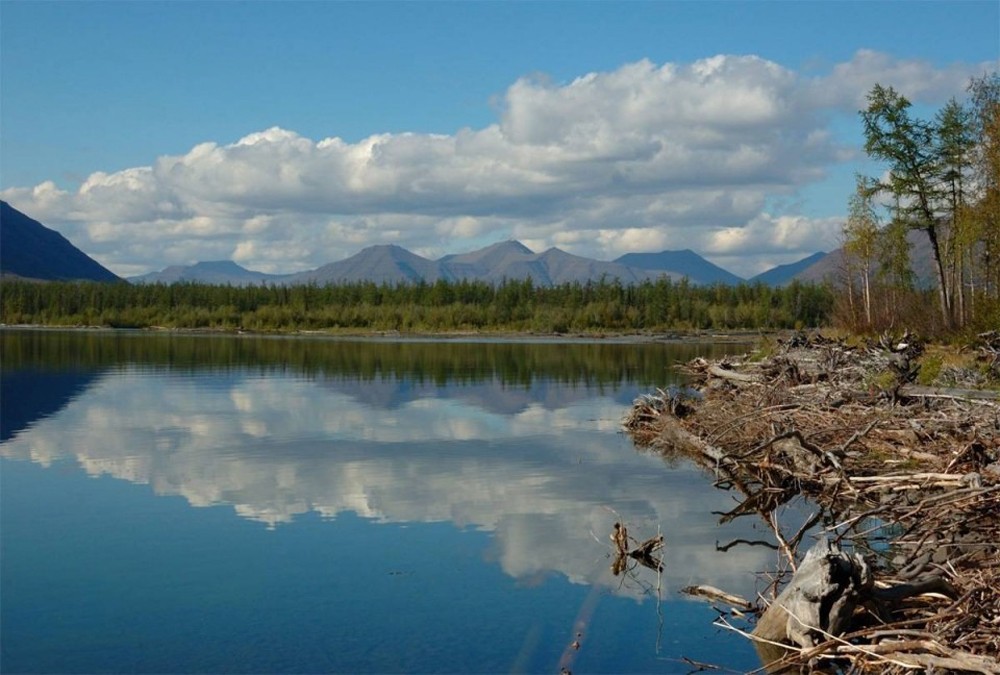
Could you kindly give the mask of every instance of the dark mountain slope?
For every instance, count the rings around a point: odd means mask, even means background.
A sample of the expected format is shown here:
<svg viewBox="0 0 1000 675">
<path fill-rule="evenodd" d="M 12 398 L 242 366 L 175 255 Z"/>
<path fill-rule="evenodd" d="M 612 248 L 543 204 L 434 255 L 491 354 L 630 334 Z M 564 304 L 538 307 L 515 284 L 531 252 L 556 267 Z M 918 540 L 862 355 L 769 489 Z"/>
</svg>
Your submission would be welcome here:
<svg viewBox="0 0 1000 675">
<path fill-rule="evenodd" d="M 46 280 L 72 280 L 121 281 L 119 277 L 82 252 L 55 230 L 50 229 L 4 202 L 0 201 L 0 273 L 27 278 Z"/>
<path fill-rule="evenodd" d="M 783 286 L 789 283 L 805 270 L 817 264 L 830 254 L 823 252 L 818 252 L 796 262 L 777 266 L 753 277 L 749 281 L 754 283 L 758 282 L 773 286 Z"/>
<path fill-rule="evenodd" d="M 40 420 L 55 414 L 98 381 L 102 375 L 102 370 L 84 370 L 63 372 L 43 367 L 0 369 L 0 444 Z"/>
</svg>

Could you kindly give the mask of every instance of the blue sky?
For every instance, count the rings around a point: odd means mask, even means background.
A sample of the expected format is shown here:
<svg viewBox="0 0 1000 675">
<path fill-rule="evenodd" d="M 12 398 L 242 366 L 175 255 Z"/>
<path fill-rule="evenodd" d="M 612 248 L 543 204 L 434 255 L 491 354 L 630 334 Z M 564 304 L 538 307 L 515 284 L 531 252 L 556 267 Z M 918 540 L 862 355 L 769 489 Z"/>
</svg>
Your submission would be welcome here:
<svg viewBox="0 0 1000 675">
<path fill-rule="evenodd" d="M 929 114 L 1000 58 L 1000 1 L 919 2 L 24 2 L 1 0 L 0 16 L 0 197 L 60 232 L 111 269 L 125 275 L 208 259 L 233 259 L 251 269 L 289 273 L 343 258 L 370 244 L 397 243 L 432 258 L 516 237 L 537 251 L 551 246 L 607 260 L 629 251 L 690 248 L 743 276 L 833 246 L 855 171 L 878 171 L 861 157 L 857 111 L 873 82 L 894 86 Z"/>
</svg>

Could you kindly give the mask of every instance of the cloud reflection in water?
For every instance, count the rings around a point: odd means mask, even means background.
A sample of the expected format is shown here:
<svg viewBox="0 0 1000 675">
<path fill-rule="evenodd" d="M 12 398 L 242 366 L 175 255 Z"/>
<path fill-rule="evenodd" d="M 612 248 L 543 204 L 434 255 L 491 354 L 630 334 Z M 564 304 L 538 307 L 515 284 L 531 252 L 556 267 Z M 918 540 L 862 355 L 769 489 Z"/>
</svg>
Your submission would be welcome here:
<svg viewBox="0 0 1000 675">
<path fill-rule="evenodd" d="M 471 383 L 417 384 L 393 377 L 363 382 L 347 377 L 256 376 L 245 370 L 181 374 L 128 367 L 111 371 L 55 415 L 39 421 L 0 446 L 1 456 L 46 464 L 72 458 L 90 475 L 107 475 L 150 486 L 157 495 L 181 495 L 193 506 L 231 505 L 239 515 L 274 527 L 292 523 L 296 516 L 312 511 L 331 519 L 348 510 L 378 522 L 447 522 L 494 533 L 493 555 L 507 574 L 525 580 L 557 571 L 574 582 L 619 587 L 619 579 L 611 576 L 608 535 L 618 512 L 638 537 L 652 536 L 661 527 L 666 537 L 664 584 L 668 589 L 703 582 L 752 596 L 754 572 L 773 562 L 775 553 L 762 547 L 737 547 L 720 554 L 714 545 L 735 538 L 762 539 L 750 519 L 720 527 L 711 512 L 732 508 L 732 497 L 711 487 L 709 478 L 692 467 L 671 467 L 659 458 L 639 453 L 618 431 L 626 400 L 638 393 L 608 386 L 601 394 L 582 385 L 546 382 L 530 387 L 506 385 L 496 380 Z M 639 597 L 642 591 L 624 584 L 618 592 Z"/>
</svg>

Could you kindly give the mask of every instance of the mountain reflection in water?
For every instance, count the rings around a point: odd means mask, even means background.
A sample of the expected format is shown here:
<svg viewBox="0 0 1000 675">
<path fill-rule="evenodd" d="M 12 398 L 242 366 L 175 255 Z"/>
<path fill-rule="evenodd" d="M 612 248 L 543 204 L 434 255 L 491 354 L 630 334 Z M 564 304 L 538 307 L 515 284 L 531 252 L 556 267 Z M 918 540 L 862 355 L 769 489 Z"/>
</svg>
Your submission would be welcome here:
<svg viewBox="0 0 1000 675">
<path fill-rule="evenodd" d="M 749 519 L 720 526 L 711 513 L 730 509 L 734 501 L 697 468 L 670 465 L 658 457 L 638 452 L 619 431 L 622 416 L 635 396 L 675 379 L 670 365 L 722 347 L 618 343 L 402 342 L 57 334 L 4 332 L 4 416 L 12 402 L 34 401 L 37 414 L 26 413 L 0 448 L 4 460 L 29 460 L 45 467 L 72 461 L 91 476 L 107 476 L 149 486 L 156 496 L 179 495 L 194 507 L 223 506 L 271 528 L 295 528 L 297 521 L 313 513 L 331 521 L 353 513 L 373 523 L 405 525 L 439 523 L 489 534 L 488 557 L 510 577 L 532 583 L 553 574 L 621 596 L 648 600 L 650 587 L 611 574 L 611 523 L 623 518 L 637 537 L 664 533 L 662 588 L 673 597 L 684 585 L 705 583 L 753 597 L 755 570 L 765 569 L 776 555 L 765 547 L 738 546 L 721 553 L 716 546 L 737 538 L 757 540 L 764 536 Z M 35 390 L 19 396 L 16 389 L 32 387 L 20 374 L 40 367 L 90 369 L 85 386 L 52 395 L 58 406 Z"/>
</svg>

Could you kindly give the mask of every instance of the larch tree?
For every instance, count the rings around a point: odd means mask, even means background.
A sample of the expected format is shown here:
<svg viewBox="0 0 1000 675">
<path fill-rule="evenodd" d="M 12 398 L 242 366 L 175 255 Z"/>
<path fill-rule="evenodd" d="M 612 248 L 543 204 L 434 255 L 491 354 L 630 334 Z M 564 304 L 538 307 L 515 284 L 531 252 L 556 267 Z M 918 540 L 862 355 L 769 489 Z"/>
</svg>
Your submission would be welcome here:
<svg viewBox="0 0 1000 675">
<path fill-rule="evenodd" d="M 889 166 L 889 178 L 880 187 L 898 199 L 897 218 L 906 223 L 909 228 L 923 230 L 929 236 L 937 280 L 941 314 L 944 326 L 949 329 L 952 325 L 949 281 L 945 273 L 939 207 L 942 198 L 939 157 L 936 151 L 936 129 L 934 125 L 910 115 L 911 102 L 891 87 L 876 85 L 868 95 L 868 108 L 861 112 L 866 140 L 865 149 L 869 156 L 887 162 Z"/>
</svg>

